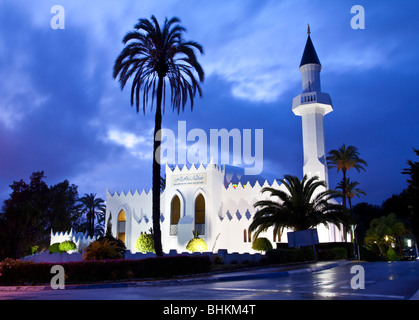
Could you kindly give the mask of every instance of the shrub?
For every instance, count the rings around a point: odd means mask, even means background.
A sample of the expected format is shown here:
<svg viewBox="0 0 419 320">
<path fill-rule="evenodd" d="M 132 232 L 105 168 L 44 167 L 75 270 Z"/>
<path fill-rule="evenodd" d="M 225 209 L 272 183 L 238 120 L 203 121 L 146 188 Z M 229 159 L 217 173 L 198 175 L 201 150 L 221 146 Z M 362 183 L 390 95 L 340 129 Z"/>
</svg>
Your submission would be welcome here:
<svg viewBox="0 0 419 320">
<path fill-rule="evenodd" d="M 319 250 L 319 255 L 318 253 L 319 260 L 332 260 L 347 259 L 348 257 L 347 251 L 345 248 L 341 247 L 337 247 L 333 248 L 324 250 Z"/>
<path fill-rule="evenodd" d="M 97 281 L 116 280 L 167 277 L 200 273 L 204 273 L 210 271 L 211 263 L 209 256 L 199 256 L 195 257 L 183 256 L 176 256 L 174 257 L 161 257 L 138 260 L 118 260 L 96 261 L 70 262 L 61 264 L 65 271 L 66 283 L 79 283 Z M 54 263 L 38 263 L 17 261 L 9 269 L 8 264 L 4 263 L 6 267 L 4 272 L 0 278 L 0 284 L 7 285 L 13 285 L 26 283 L 37 284 L 49 284 L 52 276 L 50 271 Z"/>
<path fill-rule="evenodd" d="M 212 262 L 214 265 L 219 264 L 219 265 L 224 264 L 223 258 L 221 257 L 217 254 L 214 256 L 213 257 Z"/>
<path fill-rule="evenodd" d="M 394 249 L 390 248 L 389 248 L 387 252 L 387 259 L 390 261 L 396 261 L 397 257 L 397 255 Z"/>
<path fill-rule="evenodd" d="M 207 246 L 205 241 L 203 239 L 199 238 L 192 238 L 188 243 L 186 247 L 187 250 L 193 252 L 203 252 L 207 250 Z"/>
<path fill-rule="evenodd" d="M 146 253 L 150 252 L 155 253 L 154 244 L 153 234 L 148 234 L 142 233 L 136 241 L 135 246 L 136 250 L 140 251 L 138 252 Z"/>
<path fill-rule="evenodd" d="M 122 256 L 124 256 L 126 249 L 125 243 L 121 240 L 116 238 L 111 235 L 106 235 L 96 240 L 100 242 L 105 242 L 106 240 L 110 243 L 114 245 L 116 249 L 121 255 Z"/>
<path fill-rule="evenodd" d="M 62 242 L 59 245 L 59 250 L 63 252 L 65 252 L 77 250 L 77 246 L 76 245 L 73 241 L 69 240 Z"/>
<path fill-rule="evenodd" d="M 18 259 L 8 258 L 7 258 L 0 262 L 0 283 L 4 284 L 17 283 L 21 281 L 19 275 L 19 270 L 23 267 L 21 266 L 32 265 L 35 263 L 27 261 L 24 262 Z M 37 275 L 34 271 L 33 275 L 33 279 L 37 279 Z"/>
<path fill-rule="evenodd" d="M 33 246 L 29 249 L 31 250 L 31 255 L 36 254 L 38 252 L 39 248 L 39 246 Z"/>
<path fill-rule="evenodd" d="M 351 259 L 354 258 L 354 250 L 353 243 L 349 242 L 330 242 L 326 243 L 322 243 L 316 244 L 316 249 L 319 251 L 320 255 L 322 251 L 332 249 L 338 248 L 342 248 L 346 249 L 347 259 Z"/>
<path fill-rule="evenodd" d="M 116 259 L 122 259 L 123 255 L 119 251 L 116 242 L 109 241 L 107 238 L 103 240 L 98 240 L 94 241 L 87 247 L 86 251 L 82 256 L 83 260 L 95 260 Z"/>
<path fill-rule="evenodd" d="M 194 238 L 189 241 L 186 247 L 187 250 L 193 252 L 203 252 L 207 250 L 207 246 L 205 241 L 203 239 L 199 238 L 199 235 L 198 230 L 193 230 L 192 232 L 194 236 Z"/>
<path fill-rule="evenodd" d="M 272 263 L 284 263 L 299 262 L 310 261 L 314 260 L 314 256 L 313 249 L 309 247 L 303 248 L 284 248 L 269 250 L 266 253 L 267 256 Z"/>
<path fill-rule="evenodd" d="M 64 252 L 65 252 L 60 249 L 60 243 L 52 243 L 54 244 L 50 245 L 49 250 L 48 248 L 50 254 L 51 253 L 60 253 L 60 254 Z"/>
<path fill-rule="evenodd" d="M 271 242 L 266 238 L 264 237 L 260 237 L 262 238 L 257 238 L 253 241 L 252 245 L 252 249 L 256 250 L 261 252 L 271 250 L 273 249 Z"/>
</svg>

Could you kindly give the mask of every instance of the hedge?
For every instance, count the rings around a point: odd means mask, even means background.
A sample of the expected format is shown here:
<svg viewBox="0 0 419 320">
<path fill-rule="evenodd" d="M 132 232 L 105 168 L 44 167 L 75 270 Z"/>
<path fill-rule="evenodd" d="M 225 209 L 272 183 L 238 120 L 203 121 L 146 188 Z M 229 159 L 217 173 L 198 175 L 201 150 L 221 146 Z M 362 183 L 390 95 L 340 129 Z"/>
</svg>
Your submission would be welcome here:
<svg viewBox="0 0 419 320">
<path fill-rule="evenodd" d="M 310 247 L 305 247 L 303 248 L 282 248 L 270 250 L 267 251 L 266 254 L 271 263 L 287 263 L 298 262 L 311 261 L 315 260 L 314 255 L 313 249 Z"/>
<path fill-rule="evenodd" d="M 149 278 L 169 277 L 183 275 L 202 273 L 210 271 L 211 263 L 209 256 L 198 256 L 194 257 L 182 256 L 176 256 L 174 257 L 162 257 L 150 258 L 139 260 L 113 260 L 91 261 L 63 263 L 59 265 L 64 266 L 66 283 L 81 283 L 112 280 L 123 280 Z M 0 284 L 4 285 L 43 284 L 49 284 L 54 275 L 50 273 L 51 268 L 55 263 L 44 263 L 22 262 L 14 264 L 12 268 L 5 269 L 0 277 Z"/>
<path fill-rule="evenodd" d="M 312 247 L 292 248 L 288 248 L 285 243 L 279 247 L 277 243 L 277 249 L 269 250 L 266 253 L 266 255 L 269 259 L 271 263 L 287 263 L 300 262 L 311 261 L 315 260 L 314 253 Z M 353 258 L 353 243 L 320 243 L 315 246 L 317 255 L 319 260 L 323 261 L 332 260 L 337 260 L 344 259 Z"/>
</svg>

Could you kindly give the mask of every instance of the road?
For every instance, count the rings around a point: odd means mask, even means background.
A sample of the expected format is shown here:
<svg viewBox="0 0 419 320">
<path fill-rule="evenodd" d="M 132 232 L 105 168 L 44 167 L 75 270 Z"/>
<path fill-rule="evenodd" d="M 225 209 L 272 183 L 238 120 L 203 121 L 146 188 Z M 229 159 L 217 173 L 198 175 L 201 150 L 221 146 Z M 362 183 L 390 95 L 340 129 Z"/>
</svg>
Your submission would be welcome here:
<svg viewBox="0 0 419 320">
<path fill-rule="evenodd" d="M 410 262 L 402 262 L 350 263 L 333 268 L 314 272 L 294 272 L 286 276 L 280 276 L 249 280 L 205 282 L 173 284 L 161 283 L 120 288 L 78 289 L 31 291 L 0 291 L 0 299 L 9 300 L 145 300 L 222 300 L 226 302 L 233 300 L 342 300 L 400 300 L 419 299 L 419 262 L 414 261 Z M 351 268 L 356 265 L 362 266 L 364 273 L 364 278 L 361 272 L 351 272 Z M 365 287 L 364 289 L 352 289 L 351 284 L 352 279 L 353 286 L 360 285 L 362 280 Z"/>
</svg>

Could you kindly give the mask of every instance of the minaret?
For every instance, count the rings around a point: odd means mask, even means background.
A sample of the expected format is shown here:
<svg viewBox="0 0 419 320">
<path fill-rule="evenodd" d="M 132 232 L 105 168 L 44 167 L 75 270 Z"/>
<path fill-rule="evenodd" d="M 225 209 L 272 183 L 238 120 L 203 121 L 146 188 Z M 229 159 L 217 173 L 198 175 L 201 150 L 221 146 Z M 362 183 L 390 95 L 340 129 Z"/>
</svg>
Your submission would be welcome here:
<svg viewBox="0 0 419 320">
<path fill-rule="evenodd" d="M 324 180 L 328 186 L 327 164 L 325 150 L 324 125 L 324 116 L 333 110 L 330 96 L 326 93 L 321 92 L 320 78 L 320 74 L 322 67 L 310 37 L 310 28 L 308 25 L 308 36 L 306 44 L 299 68 L 302 76 L 302 93 L 293 99 L 292 110 L 294 114 L 302 117 L 303 142 L 304 160 L 303 173 L 309 177 L 318 176 L 320 180 Z"/>
</svg>

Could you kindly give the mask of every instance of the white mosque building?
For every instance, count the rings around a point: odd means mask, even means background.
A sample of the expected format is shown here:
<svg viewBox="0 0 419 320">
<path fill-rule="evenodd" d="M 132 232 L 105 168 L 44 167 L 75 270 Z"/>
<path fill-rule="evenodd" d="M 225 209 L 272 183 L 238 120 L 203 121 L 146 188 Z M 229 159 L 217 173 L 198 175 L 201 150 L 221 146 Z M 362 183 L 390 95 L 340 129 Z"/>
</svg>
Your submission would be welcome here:
<svg viewBox="0 0 419 320">
<path fill-rule="evenodd" d="M 166 165 L 166 186 L 161 195 L 161 227 L 163 251 L 167 253 L 171 250 L 185 253 L 187 243 L 193 236 L 193 230 L 198 230 L 200 238 L 204 239 L 210 251 L 215 252 L 220 249 L 225 249 L 229 252 L 255 253 L 251 247 L 253 239 L 249 228 L 256 210 L 253 206 L 255 202 L 269 197 L 268 193 L 261 194 L 262 187 L 284 188 L 275 181 L 270 184 L 266 181 L 260 181 L 254 176 L 247 176 L 228 166 L 221 166 L 211 162 L 206 165 L 177 167 L 172 168 Z M 302 118 L 304 160 L 303 173 L 309 177 L 317 176 L 328 184 L 324 131 L 324 116 L 333 110 L 330 95 L 321 91 L 320 80 L 321 65 L 311 39 L 309 30 L 306 44 L 299 69 L 302 76 L 302 93 L 293 99 L 292 108 L 293 113 Z M 136 252 L 135 243 L 142 232 L 148 233 L 152 225 L 152 191 L 142 191 L 114 193 L 106 192 L 106 221 L 111 217 L 113 235 L 124 241 L 130 252 Z M 319 242 L 337 242 L 344 241 L 343 233 L 334 225 L 322 226 L 317 227 Z M 268 238 L 274 246 L 278 242 L 287 242 L 287 232 L 276 234 L 271 229 L 259 236 Z"/>
</svg>

